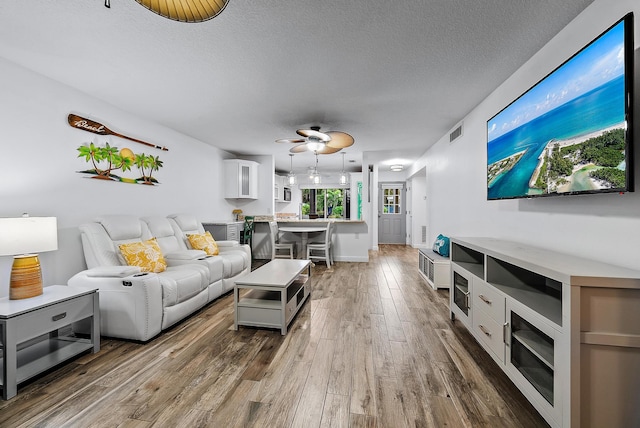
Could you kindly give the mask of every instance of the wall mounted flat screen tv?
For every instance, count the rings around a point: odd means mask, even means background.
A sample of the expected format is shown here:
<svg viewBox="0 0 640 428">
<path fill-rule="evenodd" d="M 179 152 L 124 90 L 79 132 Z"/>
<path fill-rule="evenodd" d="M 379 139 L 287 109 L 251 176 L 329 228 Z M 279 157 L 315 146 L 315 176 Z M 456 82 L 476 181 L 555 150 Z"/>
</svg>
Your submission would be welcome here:
<svg viewBox="0 0 640 428">
<path fill-rule="evenodd" d="M 632 139 L 633 35 L 633 16 L 631 12 L 619 21 L 492 118 L 487 123 L 487 192 L 488 200 L 574 194 L 633 191 Z"/>
</svg>

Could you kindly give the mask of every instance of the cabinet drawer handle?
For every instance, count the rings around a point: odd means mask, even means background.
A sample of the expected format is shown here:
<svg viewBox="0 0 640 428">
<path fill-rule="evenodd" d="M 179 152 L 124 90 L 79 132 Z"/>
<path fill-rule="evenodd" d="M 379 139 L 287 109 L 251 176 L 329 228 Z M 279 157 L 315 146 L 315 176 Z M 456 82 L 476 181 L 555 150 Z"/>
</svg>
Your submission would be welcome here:
<svg viewBox="0 0 640 428">
<path fill-rule="evenodd" d="M 510 346 L 510 342 L 508 339 L 510 338 L 510 334 L 508 333 L 509 323 L 507 322 L 506 321 L 503 325 L 503 342 L 506 346 Z"/>
<path fill-rule="evenodd" d="M 67 314 L 65 313 L 67 312 L 63 312 L 63 313 L 56 315 L 52 317 L 52 321 L 57 321 L 65 318 Z"/>
<path fill-rule="evenodd" d="M 480 299 L 489 305 L 492 305 L 492 301 L 487 298 L 482 294 L 480 294 L 479 297 Z"/>
<path fill-rule="evenodd" d="M 483 333 L 489 337 L 491 337 L 492 336 L 490 331 L 489 331 L 481 324 L 480 323 L 479 328 Z"/>
</svg>

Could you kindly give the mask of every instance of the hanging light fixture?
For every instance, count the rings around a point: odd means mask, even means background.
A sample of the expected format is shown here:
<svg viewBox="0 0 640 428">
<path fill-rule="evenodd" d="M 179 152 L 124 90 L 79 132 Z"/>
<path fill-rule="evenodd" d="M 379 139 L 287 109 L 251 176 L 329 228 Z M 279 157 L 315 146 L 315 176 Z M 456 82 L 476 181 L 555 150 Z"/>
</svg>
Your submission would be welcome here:
<svg viewBox="0 0 640 428">
<path fill-rule="evenodd" d="M 293 185 L 296 184 L 296 177 L 293 171 L 292 161 L 294 154 L 291 153 L 289 154 L 290 158 L 290 171 L 287 176 L 288 178 L 289 185 Z"/>
<path fill-rule="evenodd" d="M 348 180 L 349 178 L 345 171 L 345 152 L 343 152 L 342 155 L 342 171 L 339 180 L 340 185 L 346 185 L 348 184 Z"/>
<path fill-rule="evenodd" d="M 318 155 L 317 151 L 313 153 L 315 153 L 316 161 L 315 166 L 313 170 L 310 175 L 311 182 L 314 184 L 320 184 L 321 180 L 321 177 L 319 173 L 317 168 L 318 164 Z"/>
<path fill-rule="evenodd" d="M 215 17 L 223 11 L 229 0 L 137 0 L 135 1 L 148 9 L 166 18 L 177 21 L 193 23 L 206 21 Z M 109 2 L 105 2 L 105 6 L 110 7 Z"/>
</svg>

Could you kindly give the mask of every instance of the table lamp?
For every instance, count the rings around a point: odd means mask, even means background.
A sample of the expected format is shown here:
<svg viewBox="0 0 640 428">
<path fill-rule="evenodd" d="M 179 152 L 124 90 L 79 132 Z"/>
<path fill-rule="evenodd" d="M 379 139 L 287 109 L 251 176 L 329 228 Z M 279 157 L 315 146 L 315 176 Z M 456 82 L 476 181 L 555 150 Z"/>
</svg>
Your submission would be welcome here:
<svg viewBox="0 0 640 428">
<path fill-rule="evenodd" d="M 48 251 L 57 250 L 57 221 L 55 217 L 30 217 L 26 214 L 18 218 L 0 218 L 0 255 L 5 256 L 10 255 L 14 256 L 14 260 L 10 280 L 10 289 L 9 298 L 13 300 L 35 297 L 43 293 L 41 269 L 37 253 Z"/>
</svg>

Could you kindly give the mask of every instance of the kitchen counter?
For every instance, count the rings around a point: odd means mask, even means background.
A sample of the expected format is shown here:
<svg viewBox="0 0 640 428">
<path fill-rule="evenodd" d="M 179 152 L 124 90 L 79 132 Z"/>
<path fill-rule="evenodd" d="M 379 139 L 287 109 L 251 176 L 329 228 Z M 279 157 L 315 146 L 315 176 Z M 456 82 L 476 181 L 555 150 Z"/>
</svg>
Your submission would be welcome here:
<svg viewBox="0 0 640 428">
<path fill-rule="evenodd" d="M 323 225 L 330 221 L 334 224 L 333 240 L 334 254 L 335 261 L 356 262 L 368 262 L 368 247 L 369 243 L 368 234 L 368 227 L 365 221 L 361 220 L 327 219 L 279 219 L 277 221 L 279 225 L 293 227 L 301 227 L 315 225 Z M 253 236 L 253 249 L 254 258 L 259 259 L 267 259 L 271 257 L 271 252 L 270 231 L 267 223 L 269 220 L 260 221 L 256 219 Z M 295 241 L 299 249 L 301 245 L 301 234 L 293 232 L 283 233 L 284 239 L 288 241 Z"/>
</svg>

